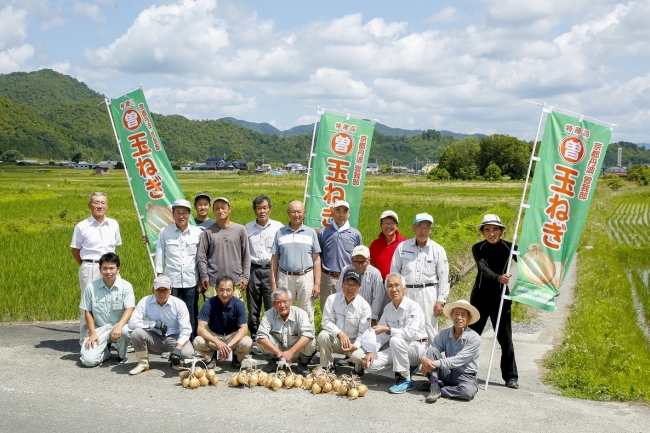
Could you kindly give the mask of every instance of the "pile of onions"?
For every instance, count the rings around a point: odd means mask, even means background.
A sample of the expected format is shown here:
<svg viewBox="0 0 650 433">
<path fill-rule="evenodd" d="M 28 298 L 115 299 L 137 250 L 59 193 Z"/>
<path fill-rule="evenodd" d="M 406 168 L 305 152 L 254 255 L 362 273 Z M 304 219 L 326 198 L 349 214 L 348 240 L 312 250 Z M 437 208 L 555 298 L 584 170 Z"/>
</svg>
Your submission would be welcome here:
<svg viewBox="0 0 650 433">
<path fill-rule="evenodd" d="M 192 370 L 184 370 L 179 374 L 181 385 L 185 388 L 195 389 L 201 386 L 205 386 L 209 385 L 218 386 L 219 380 L 214 369 L 208 369 L 206 370 L 200 367 L 196 367 Z"/>
<path fill-rule="evenodd" d="M 314 394 L 328 393 L 333 392 L 341 396 L 346 396 L 350 399 L 354 399 L 365 396 L 368 390 L 367 386 L 363 384 L 358 376 L 354 375 L 353 376 L 343 375 L 339 377 L 328 369 L 324 369 L 321 367 L 317 367 L 305 378 L 304 387 L 309 390 Z"/>
</svg>

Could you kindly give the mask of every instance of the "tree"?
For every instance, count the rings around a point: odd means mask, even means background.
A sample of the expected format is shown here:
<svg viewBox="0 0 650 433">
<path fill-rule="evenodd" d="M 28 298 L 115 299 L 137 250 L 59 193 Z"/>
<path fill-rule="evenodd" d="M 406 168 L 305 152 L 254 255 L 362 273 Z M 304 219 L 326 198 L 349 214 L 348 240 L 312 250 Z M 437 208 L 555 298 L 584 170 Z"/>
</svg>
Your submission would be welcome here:
<svg viewBox="0 0 650 433">
<path fill-rule="evenodd" d="M 232 149 L 228 154 L 226 160 L 230 162 L 237 160 L 241 160 L 245 157 L 243 157 L 243 152 L 239 149 Z"/>
<path fill-rule="evenodd" d="M 469 137 L 459 141 L 455 142 L 446 148 L 441 154 L 438 168 L 446 170 L 453 179 L 473 179 L 478 175 L 476 162 L 480 148 L 479 141 L 476 137 Z"/>
<path fill-rule="evenodd" d="M 15 150 L 8 150 L 2 153 L 2 160 L 6 162 L 16 162 L 16 161 L 25 159 L 23 155 L 19 151 Z"/>
<path fill-rule="evenodd" d="M 635 165 L 630 168 L 627 173 L 627 180 L 632 181 L 637 181 L 641 185 L 646 185 L 650 184 L 650 167 L 643 165 Z"/>
<path fill-rule="evenodd" d="M 493 162 L 491 162 L 487 167 L 485 171 L 484 176 L 485 179 L 495 181 L 501 179 L 501 170 L 498 165 Z"/>
<path fill-rule="evenodd" d="M 526 174 L 529 161 L 531 148 L 526 142 L 507 135 L 495 134 L 480 139 L 480 150 L 477 161 L 479 172 L 485 172 L 489 164 L 494 162 L 501 170 L 503 175 L 507 175 L 513 179 L 523 179 Z"/>
<path fill-rule="evenodd" d="M 451 178 L 450 174 L 444 168 L 436 167 L 435 167 L 428 173 L 427 178 L 431 180 L 450 180 Z"/>
<path fill-rule="evenodd" d="M 71 161 L 75 163 L 79 163 L 82 159 L 83 157 L 81 152 L 75 152 L 70 158 Z"/>
</svg>

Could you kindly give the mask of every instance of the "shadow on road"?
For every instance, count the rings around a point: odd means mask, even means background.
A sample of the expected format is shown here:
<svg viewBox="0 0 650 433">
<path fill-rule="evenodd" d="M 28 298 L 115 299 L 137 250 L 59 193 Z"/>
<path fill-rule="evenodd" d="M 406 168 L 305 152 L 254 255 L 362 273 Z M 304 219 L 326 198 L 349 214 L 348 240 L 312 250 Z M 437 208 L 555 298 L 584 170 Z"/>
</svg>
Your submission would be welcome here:
<svg viewBox="0 0 650 433">
<path fill-rule="evenodd" d="M 58 351 L 65 352 L 78 353 L 80 349 L 79 342 L 79 338 L 74 339 L 60 340 L 44 340 L 34 346 L 35 348 L 40 349 L 50 349 Z"/>
</svg>

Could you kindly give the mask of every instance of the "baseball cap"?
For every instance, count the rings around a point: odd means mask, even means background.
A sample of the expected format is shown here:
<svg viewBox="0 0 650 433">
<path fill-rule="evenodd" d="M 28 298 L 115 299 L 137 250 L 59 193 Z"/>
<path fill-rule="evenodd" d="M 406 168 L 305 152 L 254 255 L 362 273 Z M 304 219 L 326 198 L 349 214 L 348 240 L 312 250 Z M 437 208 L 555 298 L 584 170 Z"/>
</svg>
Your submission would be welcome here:
<svg viewBox="0 0 650 433">
<path fill-rule="evenodd" d="M 176 199 L 172 204 L 172 210 L 177 207 L 186 207 L 190 212 L 192 208 L 190 202 L 184 199 Z"/>
<path fill-rule="evenodd" d="M 168 276 L 162 275 L 156 277 L 153 282 L 153 289 L 156 290 L 160 288 L 162 288 L 171 289 L 172 285 L 171 280 Z"/>
<path fill-rule="evenodd" d="M 363 245 L 359 245 L 355 247 L 354 247 L 351 254 L 352 257 L 359 255 L 360 255 L 366 258 L 366 259 L 370 257 L 370 253 L 369 248 Z"/>
<path fill-rule="evenodd" d="M 354 279 L 355 280 L 359 283 L 361 283 L 361 277 L 359 273 L 355 270 L 353 269 L 349 269 L 344 273 L 343 277 L 343 281 L 350 279 Z"/>
<path fill-rule="evenodd" d="M 415 224 L 421 222 L 426 221 L 430 222 L 433 226 L 434 221 L 433 217 L 430 214 L 426 213 L 420 213 L 415 216 L 413 223 Z"/>
<path fill-rule="evenodd" d="M 384 218 L 390 217 L 394 219 L 395 219 L 396 222 L 399 223 L 399 220 L 397 215 L 394 211 L 390 210 L 387 210 L 383 212 L 380 217 L 380 224 Z"/>
<path fill-rule="evenodd" d="M 199 198 L 205 198 L 209 201 L 207 202 L 211 202 L 211 198 L 207 193 L 201 192 L 197 194 L 194 199 L 194 203 L 195 205 Z"/>
<path fill-rule="evenodd" d="M 348 202 L 344 200 L 338 200 L 333 203 L 332 208 L 336 208 L 342 206 L 346 207 L 349 211 L 350 207 L 350 206 Z"/>
<path fill-rule="evenodd" d="M 216 197 L 212 202 L 212 204 L 213 206 L 216 201 L 223 201 L 227 203 L 230 207 L 230 202 L 227 198 L 223 197 Z"/>
</svg>

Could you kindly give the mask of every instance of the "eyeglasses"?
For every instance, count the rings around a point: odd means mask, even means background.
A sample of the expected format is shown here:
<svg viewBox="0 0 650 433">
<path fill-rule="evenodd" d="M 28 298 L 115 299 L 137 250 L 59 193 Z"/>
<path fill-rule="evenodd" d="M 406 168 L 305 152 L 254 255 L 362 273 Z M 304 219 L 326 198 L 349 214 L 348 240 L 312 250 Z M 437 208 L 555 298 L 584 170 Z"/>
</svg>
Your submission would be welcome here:
<svg viewBox="0 0 650 433">
<path fill-rule="evenodd" d="M 403 286 L 400 284 L 389 284 L 385 287 L 389 290 L 396 289 L 396 288 L 400 288 Z"/>
<path fill-rule="evenodd" d="M 366 260 L 361 261 L 353 260 L 350 262 L 355 266 L 362 266 L 367 264 L 369 262 Z"/>
<path fill-rule="evenodd" d="M 415 229 L 422 231 L 428 231 L 432 229 L 432 226 L 425 226 L 415 225 Z"/>
<path fill-rule="evenodd" d="M 361 284 L 355 280 L 351 279 L 347 279 L 349 280 L 345 280 L 342 285 L 350 287 L 355 286 L 353 287 L 357 287 Z"/>
</svg>

